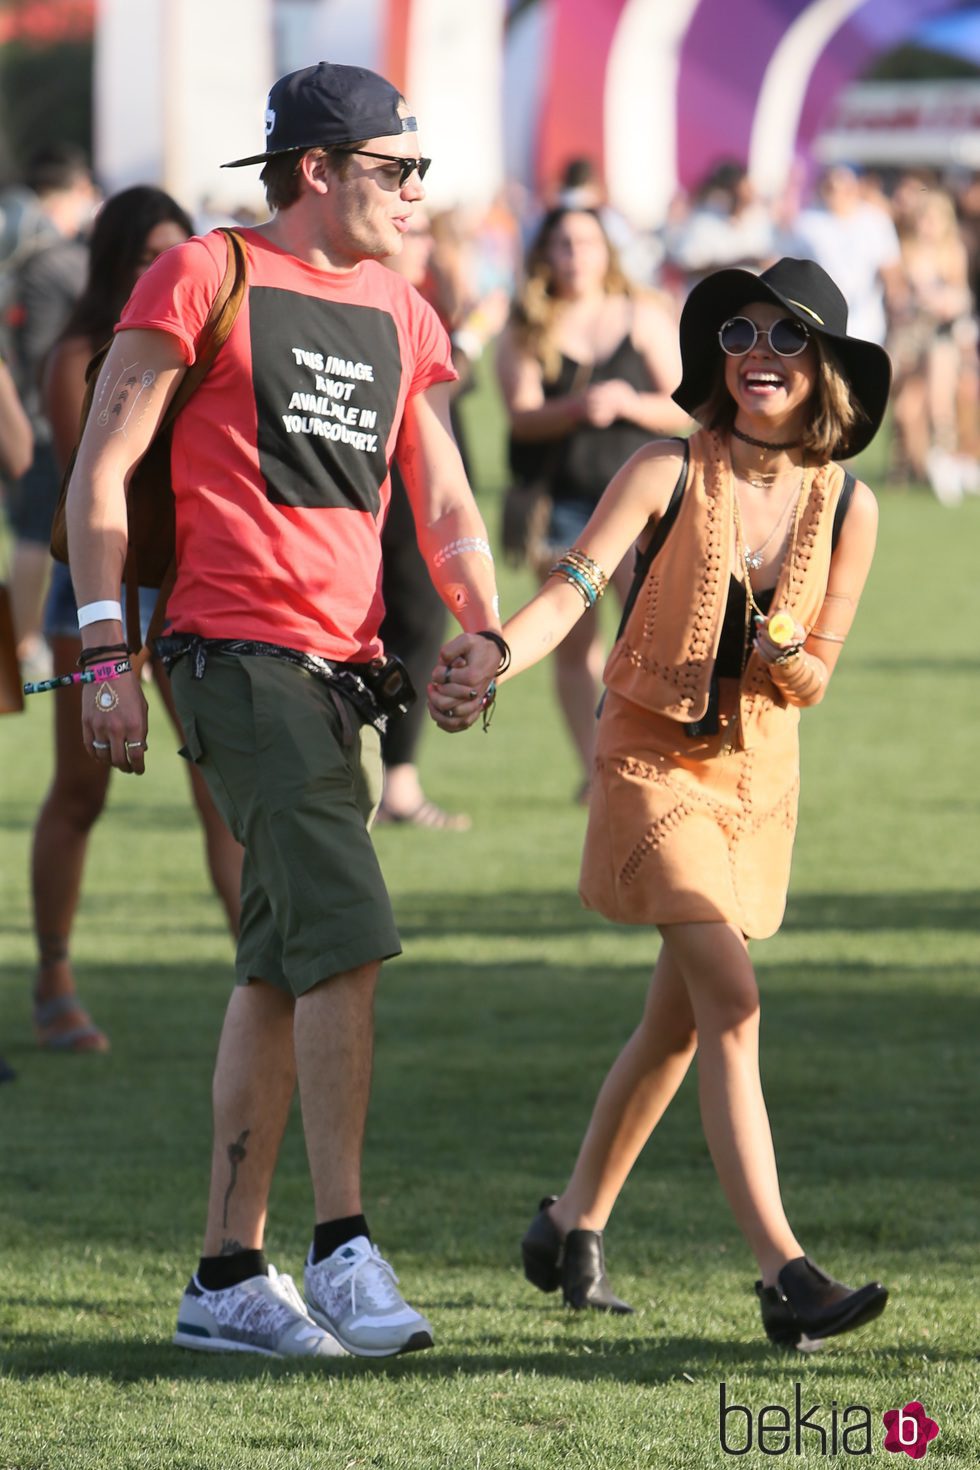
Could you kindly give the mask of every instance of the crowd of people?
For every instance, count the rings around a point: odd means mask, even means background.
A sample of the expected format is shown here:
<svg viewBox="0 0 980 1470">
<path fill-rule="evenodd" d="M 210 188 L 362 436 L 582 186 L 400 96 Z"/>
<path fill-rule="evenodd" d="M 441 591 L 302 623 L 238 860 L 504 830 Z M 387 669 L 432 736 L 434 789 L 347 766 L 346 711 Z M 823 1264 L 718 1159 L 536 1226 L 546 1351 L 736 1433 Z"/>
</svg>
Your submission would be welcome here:
<svg viewBox="0 0 980 1470">
<path fill-rule="evenodd" d="M 215 1067 L 213 1166 L 203 1252 L 179 1308 L 176 1342 L 188 1348 L 310 1356 L 381 1356 L 430 1346 L 432 1325 L 405 1301 L 369 1230 L 360 1193 L 360 1155 L 370 1084 L 373 996 L 381 964 L 401 947 L 368 827 L 372 819 L 450 831 L 469 824 L 425 796 L 416 761 L 422 707 L 449 733 L 487 718 L 499 683 L 553 651 L 559 703 L 582 770 L 577 798 L 590 807 L 581 896 L 606 917 L 657 929 L 663 941 L 641 1023 L 609 1073 L 566 1190 L 544 1199 L 522 1243 L 528 1280 L 578 1309 L 629 1311 L 607 1280 L 601 1232 L 632 1165 L 697 1055 L 703 1125 L 720 1181 L 757 1264 L 763 1330 L 780 1346 L 808 1345 L 877 1317 L 888 1296 L 880 1282 L 850 1289 L 813 1265 L 784 1216 L 758 1065 L 759 995 L 746 939 L 774 933 L 783 915 L 796 819 L 799 712 L 822 700 L 853 619 L 875 546 L 875 500 L 847 466 L 883 424 L 895 364 L 893 476 L 927 481 L 945 506 L 976 490 L 978 190 L 906 173 L 890 189 L 840 166 L 823 173 L 812 206 L 764 206 L 741 166 L 723 164 L 653 238 L 636 231 L 605 201 L 594 166 L 575 159 L 551 197 L 519 216 L 507 195 L 478 217 L 427 214 L 416 121 L 396 89 L 369 71 L 319 63 L 275 84 L 264 149 L 226 166 L 261 165 L 271 219 L 238 228 L 248 278 L 223 351 L 174 421 L 172 475 L 179 532 L 168 629 L 143 662 L 124 634 L 125 486 L 195 357 L 236 248 L 221 231 L 198 235 L 180 203 L 145 185 L 101 203 L 87 165 L 70 149 L 39 154 L 7 260 L 7 369 L 0 369 L 0 467 L 8 474 L 18 652 L 31 670 L 99 670 L 95 680 L 55 695 L 53 784 L 35 825 L 32 877 L 38 957 L 32 993 L 38 1044 L 55 1052 L 104 1051 L 110 1043 L 77 996 L 68 948 L 88 840 L 113 772 L 141 775 L 149 757 L 145 678 L 155 680 L 187 760 L 212 877 L 237 943 L 236 978 Z M 527 607 L 502 624 L 489 535 L 473 498 L 456 407 L 477 359 L 494 338 L 515 480 L 539 488 L 548 512 L 531 557 L 540 588 Z M 265 1208 L 293 1091 L 299 1089 L 316 1210 L 302 1296 L 263 1256 Z M 115 331 L 77 453 L 67 505 L 71 573 L 46 553 L 58 487 L 74 450 L 88 358 Z M 594 608 L 609 583 L 624 609 L 608 663 Z M 446 644 L 447 616 L 463 630 Z"/>
</svg>

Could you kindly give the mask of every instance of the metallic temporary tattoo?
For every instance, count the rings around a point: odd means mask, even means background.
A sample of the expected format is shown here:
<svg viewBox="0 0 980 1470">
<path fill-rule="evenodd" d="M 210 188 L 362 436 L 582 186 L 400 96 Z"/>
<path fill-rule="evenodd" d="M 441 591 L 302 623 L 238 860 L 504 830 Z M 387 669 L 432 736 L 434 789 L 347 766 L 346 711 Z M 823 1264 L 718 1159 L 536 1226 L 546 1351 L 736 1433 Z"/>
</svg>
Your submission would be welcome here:
<svg viewBox="0 0 980 1470">
<path fill-rule="evenodd" d="M 138 363 L 134 363 L 122 369 L 108 395 L 110 402 L 98 414 L 97 421 L 101 427 L 109 427 L 111 433 L 124 432 L 140 398 L 152 388 L 157 376 L 153 370 L 147 369 L 140 373 Z"/>
</svg>

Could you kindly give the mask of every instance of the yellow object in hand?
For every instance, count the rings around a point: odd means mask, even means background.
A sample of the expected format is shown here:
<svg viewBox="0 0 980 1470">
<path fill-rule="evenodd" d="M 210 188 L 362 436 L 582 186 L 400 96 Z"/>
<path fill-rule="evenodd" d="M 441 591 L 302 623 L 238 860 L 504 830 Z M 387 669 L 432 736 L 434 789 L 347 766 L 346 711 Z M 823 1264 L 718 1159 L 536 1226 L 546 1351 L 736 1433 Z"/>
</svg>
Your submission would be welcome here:
<svg viewBox="0 0 980 1470">
<path fill-rule="evenodd" d="M 788 646 L 795 641 L 795 622 L 791 615 L 786 612 L 777 612 L 769 620 L 765 629 L 771 642 L 780 647 Z"/>
</svg>

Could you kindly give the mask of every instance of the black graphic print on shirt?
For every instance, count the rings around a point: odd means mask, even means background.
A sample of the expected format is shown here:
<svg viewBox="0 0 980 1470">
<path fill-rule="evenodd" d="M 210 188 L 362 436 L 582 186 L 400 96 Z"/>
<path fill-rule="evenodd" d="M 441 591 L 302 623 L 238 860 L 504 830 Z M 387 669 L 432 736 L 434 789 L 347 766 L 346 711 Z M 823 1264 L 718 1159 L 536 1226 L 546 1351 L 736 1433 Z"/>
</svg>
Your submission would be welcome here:
<svg viewBox="0 0 980 1470">
<path fill-rule="evenodd" d="M 397 331 L 391 315 L 377 308 L 326 301 L 279 288 L 252 287 L 249 294 L 252 373 L 258 420 L 257 445 L 260 467 L 272 503 L 307 508 L 351 508 L 376 514 L 380 508 L 380 489 L 388 473 L 386 447 L 397 403 L 400 381 L 400 353 Z"/>
</svg>

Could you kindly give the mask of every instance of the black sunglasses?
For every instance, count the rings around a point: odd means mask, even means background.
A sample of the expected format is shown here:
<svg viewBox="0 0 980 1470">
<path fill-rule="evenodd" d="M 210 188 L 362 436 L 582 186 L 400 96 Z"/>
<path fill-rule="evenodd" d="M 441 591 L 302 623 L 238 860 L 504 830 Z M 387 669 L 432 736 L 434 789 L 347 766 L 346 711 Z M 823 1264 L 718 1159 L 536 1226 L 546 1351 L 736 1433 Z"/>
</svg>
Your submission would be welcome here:
<svg viewBox="0 0 980 1470">
<path fill-rule="evenodd" d="M 395 165 L 399 168 L 399 176 L 398 185 L 399 189 L 404 188 L 413 172 L 417 171 L 421 182 L 424 178 L 433 160 L 423 157 L 418 158 L 387 155 L 363 149 L 339 149 L 348 155 L 357 154 Z"/>
<path fill-rule="evenodd" d="M 772 351 L 782 357 L 794 357 L 801 354 L 809 344 L 810 334 L 805 324 L 793 318 L 783 318 L 776 321 L 768 330 L 758 328 L 748 317 L 736 316 L 725 322 L 720 329 L 718 335 L 721 348 L 728 356 L 741 357 L 750 352 L 760 337 L 765 337 Z"/>
</svg>

